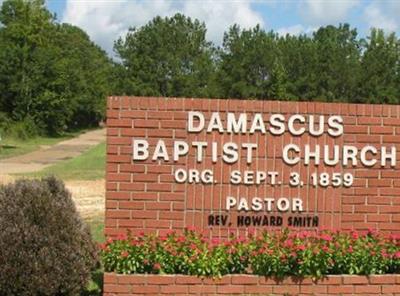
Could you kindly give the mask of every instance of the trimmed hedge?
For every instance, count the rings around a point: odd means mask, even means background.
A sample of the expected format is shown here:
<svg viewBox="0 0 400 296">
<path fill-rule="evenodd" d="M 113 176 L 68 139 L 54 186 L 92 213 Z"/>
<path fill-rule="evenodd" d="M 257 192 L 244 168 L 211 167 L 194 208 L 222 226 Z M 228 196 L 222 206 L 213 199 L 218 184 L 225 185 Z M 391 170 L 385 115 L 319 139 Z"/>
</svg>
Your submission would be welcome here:
<svg viewBox="0 0 400 296">
<path fill-rule="evenodd" d="M 69 193 L 62 182 L 52 177 L 39 180 L 20 180 L 12 184 L 0 187 L 0 264 L 1 268 L 0 283 L 0 295 L 75 295 L 84 289 L 97 262 L 97 254 L 96 247 L 91 238 L 88 228 L 79 216 Z"/>
<path fill-rule="evenodd" d="M 165 236 L 145 235 L 136 237 L 122 236 L 115 240 L 110 239 L 100 247 L 106 272 L 114 272 L 127 274 L 138 273 L 163 274 L 179 274 L 205 276 L 219 276 L 227 274 L 252 274 L 277 277 L 292 276 L 310 276 L 316 279 L 329 274 L 355 274 L 360 275 L 394 273 L 400 273 L 400 236 L 392 235 L 385 236 L 374 231 L 343 233 L 337 231 L 297 232 L 287 230 L 271 233 L 265 232 L 258 236 L 251 235 L 247 238 L 230 236 L 229 240 L 208 239 L 193 229 L 187 229 L 181 234 L 172 231 Z"/>
</svg>

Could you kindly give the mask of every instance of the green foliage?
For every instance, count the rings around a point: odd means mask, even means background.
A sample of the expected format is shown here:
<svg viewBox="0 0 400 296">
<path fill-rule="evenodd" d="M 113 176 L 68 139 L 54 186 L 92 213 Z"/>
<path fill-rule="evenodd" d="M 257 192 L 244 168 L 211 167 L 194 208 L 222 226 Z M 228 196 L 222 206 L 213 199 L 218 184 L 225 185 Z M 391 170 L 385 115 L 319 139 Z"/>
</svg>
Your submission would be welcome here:
<svg viewBox="0 0 400 296">
<path fill-rule="evenodd" d="M 316 48 L 316 71 L 318 75 L 316 80 L 317 84 L 316 93 L 317 98 L 326 101 L 350 101 L 357 95 L 357 91 L 360 68 L 361 49 L 357 37 L 357 33 L 356 29 L 351 29 L 347 23 L 338 27 L 330 26 L 320 28 L 314 34 L 313 38 Z"/>
<path fill-rule="evenodd" d="M 231 236 L 229 240 L 221 241 L 214 239 L 210 240 L 191 229 L 186 229 L 181 235 L 171 231 L 166 236 L 143 235 L 136 237 L 122 236 L 115 240 L 110 239 L 102 245 L 102 255 L 105 271 L 110 272 L 125 273 L 182 274 L 204 276 L 220 276 L 226 274 L 241 274 L 245 273 L 276 277 L 280 278 L 291 275 L 295 276 L 319 278 L 329 274 L 357 274 L 361 275 L 391 273 L 400 273 L 400 236 L 386 236 L 371 231 L 363 233 L 341 233 L 334 231 L 306 232 L 300 232 L 285 230 L 281 232 L 265 232 L 258 236 L 251 235 L 245 238 Z"/>
<path fill-rule="evenodd" d="M 36 125 L 34 121 L 30 116 L 26 117 L 20 121 L 15 121 L 11 120 L 9 116 L 6 113 L 0 112 L 0 136 L 1 140 L 0 145 L 4 142 L 5 139 L 12 138 L 20 140 L 26 140 L 38 136 L 40 133 L 40 129 Z"/>
<path fill-rule="evenodd" d="M 105 241 L 104 232 L 104 216 L 96 216 L 88 219 L 87 222 L 88 223 L 90 227 L 93 240 L 98 243 L 102 243 Z"/>
<path fill-rule="evenodd" d="M 22 120 L 18 122 L 15 122 L 9 125 L 6 130 L 5 135 L 22 140 L 26 140 L 30 138 L 32 138 L 39 135 L 40 131 L 35 124 L 35 123 L 32 118 L 28 117 L 27 117 Z"/>
<path fill-rule="evenodd" d="M 32 119 L 37 127 L 50 134 L 57 134 L 72 128 L 96 125 L 104 114 L 105 97 L 108 92 L 108 76 L 111 69 L 111 64 L 106 55 L 99 47 L 92 43 L 87 35 L 79 28 L 65 24 L 58 24 L 55 19 L 46 8 L 43 0 L 8 0 L 3 3 L 0 12 L 0 65 L 0 110 L 7 113 L 10 118 L 15 121 L 21 121 L 28 117 Z"/>
<path fill-rule="evenodd" d="M 164 18 L 157 17 L 147 24 L 139 28 L 131 28 L 124 39 L 120 38 L 115 44 L 115 50 L 122 62 L 122 66 L 116 66 L 121 84 L 120 93 L 127 93 L 132 95 L 201 97 L 212 96 L 213 81 L 211 80 L 214 70 L 213 55 L 214 51 L 210 43 L 205 40 L 206 29 L 204 24 L 180 14 Z"/>
<path fill-rule="evenodd" d="M 12 124 L 12 121 L 6 113 L 2 112 L 0 112 L 0 137 L 4 137 L 4 133 L 9 129 Z"/>
<path fill-rule="evenodd" d="M 125 39 L 119 39 L 115 44 L 115 49 L 121 60 L 121 64 L 115 64 L 113 78 L 116 82 L 113 87 L 117 93 L 135 95 L 202 97 L 231 97 L 249 99 L 311 100 L 353 102 L 396 103 L 400 91 L 398 69 L 400 63 L 398 41 L 394 34 L 387 36 L 380 30 L 372 30 L 368 41 L 358 37 L 356 29 L 351 28 L 348 24 L 321 27 L 311 36 L 280 36 L 274 32 L 266 32 L 259 26 L 248 29 L 241 29 L 238 25 L 234 25 L 225 33 L 222 48 L 216 49 L 205 40 L 205 25 L 178 14 L 173 17 L 164 19 L 157 17 L 141 28 L 132 28 Z M 378 57 L 383 57 L 383 62 Z"/>
<path fill-rule="evenodd" d="M 357 30 L 346 24 L 323 26 L 310 35 L 282 36 L 273 31 L 267 32 L 259 26 L 243 30 L 237 25 L 232 25 L 224 35 L 222 46 L 218 48 L 206 39 L 206 24 L 181 14 L 170 17 L 156 17 L 144 26 L 130 29 L 126 36 L 119 38 L 114 45 L 117 60 L 111 61 L 103 50 L 92 42 L 86 33 L 79 28 L 68 24 L 60 24 L 45 7 L 44 0 L 5 0 L 0 9 L 0 109 L 11 123 L 25 121 L 33 124 L 36 130 L 50 134 L 61 134 L 67 130 L 95 126 L 104 116 L 106 95 L 132 95 L 186 97 L 200 97 L 295 100 L 367 103 L 383 103 L 396 104 L 400 102 L 400 43 L 395 34 L 386 34 L 381 30 L 374 28 L 366 39 L 358 37 Z M 14 133 L 26 137 L 31 133 L 23 134 L 17 126 Z M 11 127 L 6 123 L 0 123 L 0 130 Z"/>
<path fill-rule="evenodd" d="M 286 71 L 282 64 L 278 61 L 273 64 L 271 71 L 270 85 L 271 93 L 271 97 L 283 100 L 287 98 L 288 94 L 287 93 L 287 83 L 288 85 Z"/>
<path fill-rule="evenodd" d="M 40 180 L 20 180 L 13 184 L 0 187 L 0 264 L 3 270 L 0 279 L 0 295 L 75 295 L 84 289 L 96 264 L 96 249 L 86 225 L 79 216 L 69 193 L 65 188 L 62 182 L 54 178 L 48 178 Z"/>
<path fill-rule="evenodd" d="M 238 25 L 233 25 L 224 36 L 223 45 L 223 49 L 220 53 L 220 62 L 218 74 L 218 81 L 220 81 L 220 93 L 225 97 L 248 98 L 273 98 L 274 93 L 271 89 L 271 78 L 274 66 L 281 66 L 277 60 L 279 54 L 279 50 L 276 45 L 278 35 L 272 32 L 267 33 L 258 26 L 252 29 L 245 30 L 241 30 Z M 283 73 L 279 74 L 275 72 L 274 84 L 283 82 L 276 79 Z"/>
<path fill-rule="evenodd" d="M 227 33 L 225 33 L 218 76 L 220 80 L 221 93 L 224 97 L 253 98 L 263 99 L 300 100 L 349 101 L 357 96 L 358 84 L 360 73 L 360 62 L 361 56 L 360 41 L 356 39 L 357 32 L 346 24 L 338 27 L 330 26 L 322 27 L 311 36 L 280 36 L 273 32 L 266 32 L 258 26 L 252 29 L 241 30 L 237 25 L 232 26 Z"/>
<path fill-rule="evenodd" d="M 361 64 L 361 76 L 359 88 L 360 90 L 359 101 L 364 101 L 368 103 L 381 103 L 398 104 L 400 101 L 399 72 L 400 62 L 400 42 L 394 33 L 387 35 L 382 30 L 372 29 L 370 35 L 364 45 L 365 51 Z"/>
</svg>

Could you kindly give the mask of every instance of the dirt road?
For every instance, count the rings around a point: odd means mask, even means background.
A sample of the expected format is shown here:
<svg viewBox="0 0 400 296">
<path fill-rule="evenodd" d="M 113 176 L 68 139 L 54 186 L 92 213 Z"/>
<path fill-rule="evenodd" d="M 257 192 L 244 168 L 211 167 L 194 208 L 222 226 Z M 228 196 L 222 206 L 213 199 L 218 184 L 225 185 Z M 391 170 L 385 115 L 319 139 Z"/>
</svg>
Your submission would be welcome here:
<svg viewBox="0 0 400 296">
<path fill-rule="evenodd" d="M 105 141 L 105 129 L 86 132 L 75 138 L 60 142 L 52 146 L 41 149 L 27 154 L 6 159 L 0 160 L 0 185 L 9 183 L 18 178 L 9 174 L 35 172 L 61 161 L 67 159 L 75 157 L 81 154 L 90 148 L 104 141 Z M 104 203 L 105 197 L 104 180 L 82 181 L 65 181 L 66 186 L 72 194 L 72 197 L 82 217 L 89 219 L 98 217 L 104 215 Z"/>
<path fill-rule="evenodd" d="M 63 160 L 75 157 L 86 151 L 90 148 L 104 141 L 105 141 L 105 129 L 100 129 L 98 130 L 89 131 L 78 136 L 78 137 L 63 141 L 51 146 L 40 149 L 27 154 L 4 159 L 0 160 L 0 175 L 37 172 L 48 166 L 52 165 Z"/>
</svg>

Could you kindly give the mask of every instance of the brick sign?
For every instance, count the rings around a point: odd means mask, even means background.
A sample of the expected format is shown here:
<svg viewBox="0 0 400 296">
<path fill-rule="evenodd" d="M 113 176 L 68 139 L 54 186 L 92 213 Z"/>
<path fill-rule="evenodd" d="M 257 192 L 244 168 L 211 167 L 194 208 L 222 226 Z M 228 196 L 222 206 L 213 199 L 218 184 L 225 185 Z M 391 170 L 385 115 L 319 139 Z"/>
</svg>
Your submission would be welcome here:
<svg viewBox="0 0 400 296">
<path fill-rule="evenodd" d="M 109 97 L 108 102 L 107 123 L 106 228 L 106 235 L 114 236 L 129 229 L 133 232 L 161 232 L 193 225 L 215 236 L 226 236 L 229 232 L 245 233 L 251 229 L 276 229 L 288 227 L 298 229 L 335 228 L 360 230 L 370 228 L 393 232 L 400 230 L 400 106 L 338 104 L 298 102 L 124 97 Z"/>
</svg>

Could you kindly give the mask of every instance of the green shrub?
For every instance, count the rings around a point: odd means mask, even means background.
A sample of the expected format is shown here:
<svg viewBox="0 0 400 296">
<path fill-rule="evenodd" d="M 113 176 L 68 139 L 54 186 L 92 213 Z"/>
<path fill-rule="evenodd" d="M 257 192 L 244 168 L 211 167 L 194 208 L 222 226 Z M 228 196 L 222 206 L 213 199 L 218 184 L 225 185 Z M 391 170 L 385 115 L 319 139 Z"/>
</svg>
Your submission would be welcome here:
<svg viewBox="0 0 400 296">
<path fill-rule="evenodd" d="M 187 229 L 181 234 L 171 232 L 164 236 L 149 235 L 134 237 L 121 237 L 115 240 L 109 239 L 102 247 L 102 255 L 104 267 L 107 272 L 128 273 L 148 273 L 183 274 L 203 276 L 220 276 L 226 274 L 240 274 L 247 273 L 281 278 L 285 276 L 294 276 L 319 278 L 329 274 L 356 274 L 360 275 L 394 273 L 400 273 L 400 236 L 379 234 L 371 231 L 362 233 L 352 232 L 341 233 L 336 231 L 331 231 L 301 232 L 285 230 L 281 232 L 265 232 L 257 236 L 251 235 L 247 238 L 232 236 L 224 241 L 206 238 L 192 229 Z"/>
<path fill-rule="evenodd" d="M 11 120 L 7 115 L 6 113 L 2 112 L 0 112 L 0 132 L 3 131 L 8 130 L 10 125 L 12 121 Z"/>
<path fill-rule="evenodd" d="M 20 180 L 12 184 L 0 187 L 0 295 L 77 295 L 86 285 L 90 278 L 91 271 L 96 267 L 97 261 L 96 247 L 91 238 L 89 230 L 80 217 L 68 192 L 62 182 L 53 177 L 49 177 L 41 180 Z"/>
<path fill-rule="evenodd" d="M 23 140 L 29 139 L 39 135 L 40 134 L 40 130 L 37 126 L 32 118 L 28 117 L 24 119 L 24 120 L 16 122 L 11 123 L 8 129 L 7 134 L 15 138 Z"/>
<path fill-rule="evenodd" d="M 14 121 L 9 118 L 4 112 L 0 112 L 0 136 L 3 138 L 10 137 L 22 140 L 26 140 L 27 139 L 32 138 L 41 134 L 42 129 L 36 124 L 32 118 L 28 117 L 21 121 Z"/>
</svg>

